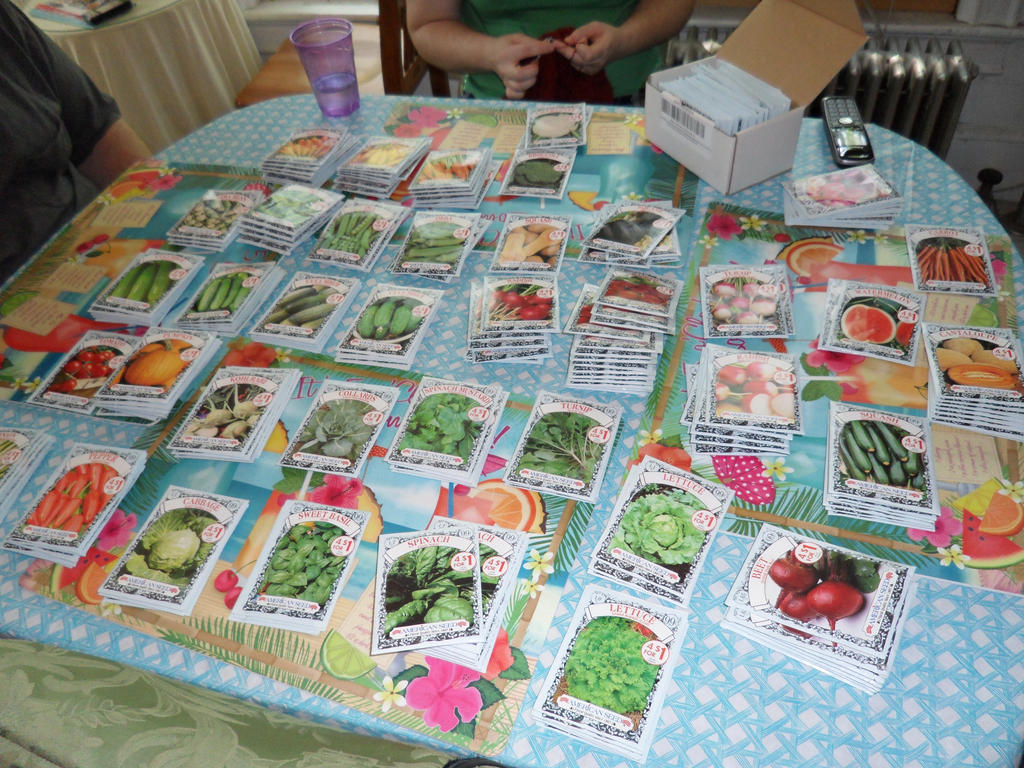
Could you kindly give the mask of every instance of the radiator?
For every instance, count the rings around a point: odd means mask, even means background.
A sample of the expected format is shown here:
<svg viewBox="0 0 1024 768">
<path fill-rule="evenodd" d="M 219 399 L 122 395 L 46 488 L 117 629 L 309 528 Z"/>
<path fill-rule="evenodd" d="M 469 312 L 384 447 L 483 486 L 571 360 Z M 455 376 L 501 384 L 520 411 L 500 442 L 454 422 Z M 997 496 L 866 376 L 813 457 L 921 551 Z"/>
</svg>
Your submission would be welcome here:
<svg viewBox="0 0 1024 768">
<path fill-rule="evenodd" d="M 852 58 L 821 94 L 854 96 L 865 121 L 886 127 L 927 147 L 940 157 L 945 158 L 956 129 L 970 85 L 979 72 L 977 66 L 963 55 L 959 42 L 949 42 L 945 50 L 935 38 L 924 42 L 914 38 L 881 40 L 871 39 Z M 670 40 L 666 62 L 672 66 L 688 63 L 713 54 L 732 28 L 688 27 L 679 39 Z M 820 97 L 808 107 L 808 115 L 820 117 Z"/>
</svg>

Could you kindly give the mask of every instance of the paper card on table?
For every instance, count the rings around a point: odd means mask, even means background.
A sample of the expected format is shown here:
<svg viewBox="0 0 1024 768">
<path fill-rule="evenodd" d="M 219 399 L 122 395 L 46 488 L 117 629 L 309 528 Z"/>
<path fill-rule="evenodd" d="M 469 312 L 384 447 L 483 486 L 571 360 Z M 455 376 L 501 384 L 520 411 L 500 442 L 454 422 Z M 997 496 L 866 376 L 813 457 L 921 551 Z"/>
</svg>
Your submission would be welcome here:
<svg viewBox="0 0 1024 768">
<path fill-rule="evenodd" d="M 994 437 L 935 423 L 932 427 L 932 440 L 934 448 L 935 472 L 937 481 L 964 483 L 970 485 L 980 485 L 990 478 L 1001 474 L 1003 466 Z"/>
<path fill-rule="evenodd" d="M 492 149 L 495 155 L 499 154 L 510 155 L 518 148 L 522 141 L 525 131 L 525 124 L 519 124 L 500 122 L 495 131 L 495 135 L 492 145 Z"/>
<path fill-rule="evenodd" d="M 467 120 L 457 120 L 448 133 L 437 148 L 444 150 L 463 150 L 476 149 L 484 142 L 491 132 L 491 128 L 481 123 Z"/>
<path fill-rule="evenodd" d="M 44 336 L 50 333 L 71 314 L 77 309 L 74 305 L 45 296 L 36 295 L 20 303 L 12 310 L 3 316 L 3 322 L 5 326 L 27 331 Z"/>
<path fill-rule="evenodd" d="M 587 138 L 586 155 L 630 155 L 633 148 L 633 135 L 629 127 L 623 122 L 617 121 L 591 120 L 587 129 Z"/>
<path fill-rule="evenodd" d="M 57 292 L 89 293 L 100 279 L 105 276 L 105 269 L 88 264 L 82 264 L 70 262 L 63 262 L 42 282 L 40 287 Z"/>
<path fill-rule="evenodd" d="M 146 227 L 162 205 L 162 201 L 130 201 L 128 202 L 118 202 L 104 206 L 92 221 L 90 226 L 116 229 L 129 228 L 141 228 Z"/>
</svg>

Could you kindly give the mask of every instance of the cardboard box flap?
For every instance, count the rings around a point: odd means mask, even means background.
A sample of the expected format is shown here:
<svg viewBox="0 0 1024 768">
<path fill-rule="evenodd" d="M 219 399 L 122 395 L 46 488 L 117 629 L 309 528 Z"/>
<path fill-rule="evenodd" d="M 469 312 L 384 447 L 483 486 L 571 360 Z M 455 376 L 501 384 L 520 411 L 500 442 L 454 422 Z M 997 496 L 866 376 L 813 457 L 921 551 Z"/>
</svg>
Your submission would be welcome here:
<svg viewBox="0 0 1024 768">
<path fill-rule="evenodd" d="M 783 90 L 797 106 L 806 106 L 815 98 L 867 39 L 852 0 L 762 0 L 723 44 L 717 55 Z"/>
</svg>

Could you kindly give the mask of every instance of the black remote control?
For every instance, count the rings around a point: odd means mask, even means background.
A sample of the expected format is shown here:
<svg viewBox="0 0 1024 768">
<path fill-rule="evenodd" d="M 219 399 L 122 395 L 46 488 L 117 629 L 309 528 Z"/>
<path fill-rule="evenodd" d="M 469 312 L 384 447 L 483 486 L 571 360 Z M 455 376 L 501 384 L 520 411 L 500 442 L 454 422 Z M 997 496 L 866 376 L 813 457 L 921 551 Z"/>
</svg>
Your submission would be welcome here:
<svg viewBox="0 0 1024 768">
<path fill-rule="evenodd" d="M 846 97 L 824 97 L 821 102 L 824 120 L 829 142 L 829 148 L 835 163 L 841 166 L 851 166 L 868 163 L 874 161 L 874 154 L 862 119 L 857 105 L 853 98 Z"/>
</svg>

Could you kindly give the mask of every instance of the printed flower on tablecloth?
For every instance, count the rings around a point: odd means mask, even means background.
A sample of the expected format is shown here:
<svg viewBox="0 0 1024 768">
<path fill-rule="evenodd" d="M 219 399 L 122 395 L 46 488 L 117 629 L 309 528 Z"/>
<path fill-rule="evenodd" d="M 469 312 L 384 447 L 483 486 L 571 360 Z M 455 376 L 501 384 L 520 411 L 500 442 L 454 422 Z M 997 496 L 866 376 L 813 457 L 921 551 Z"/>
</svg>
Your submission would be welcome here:
<svg viewBox="0 0 1024 768">
<path fill-rule="evenodd" d="M 766 221 L 755 215 L 748 216 L 740 216 L 739 221 L 742 230 L 759 231 L 765 227 Z"/>
<path fill-rule="evenodd" d="M 955 516 L 954 511 L 950 507 L 942 506 L 940 510 L 940 515 L 936 520 L 934 531 L 908 528 L 907 535 L 911 540 L 919 542 L 928 542 L 924 547 L 925 551 L 932 552 L 941 551 L 941 548 L 949 547 L 955 540 L 959 542 L 963 531 L 963 522 Z"/>
<path fill-rule="evenodd" d="M 847 238 L 849 242 L 858 243 L 865 243 L 872 237 L 869 233 L 863 230 L 852 230 L 847 233 Z"/>
<path fill-rule="evenodd" d="M 524 565 L 525 568 L 532 572 L 531 580 L 535 582 L 539 581 L 541 575 L 546 575 L 552 573 L 554 569 L 552 563 L 554 555 L 550 550 L 542 555 L 538 550 L 531 550 L 528 558 Z"/>
<path fill-rule="evenodd" d="M 486 670 L 483 674 L 484 678 L 492 680 L 514 664 L 514 657 L 510 646 L 508 633 L 504 627 L 500 627 L 498 635 Z"/>
<path fill-rule="evenodd" d="M 522 578 L 521 583 L 525 583 L 529 599 L 532 599 L 540 595 L 540 593 L 544 591 L 545 585 L 541 584 L 537 581 L 528 581 Z"/>
<path fill-rule="evenodd" d="M 740 234 L 743 230 L 736 218 L 730 214 L 723 213 L 719 212 L 711 215 L 706 226 L 707 232 L 718 236 L 726 240 L 730 240 L 735 235 Z"/>
<path fill-rule="evenodd" d="M 443 127 L 441 123 L 449 119 L 449 114 L 446 110 L 428 105 L 423 105 L 410 110 L 393 129 L 393 134 L 398 137 L 413 138 L 434 133 Z"/>
<path fill-rule="evenodd" d="M 705 234 L 699 238 L 698 243 L 708 248 L 714 248 L 718 242 L 718 238 L 713 235 L 709 234 Z"/>
<path fill-rule="evenodd" d="M 836 375 L 847 373 L 853 367 L 866 359 L 863 355 L 840 353 L 818 349 L 818 337 L 811 341 L 810 346 L 813 351 L 806 354 L 805 359 L 807 365 L 814 368 L 824 368 Z"/>
<path fill-rule="evenodd" d="M 1014 501 L 1018 503 L 1024 503 L 1024 481 L 1019 481 L 1012 483 L 1003 480 L 1004 487 L 996 492 L 999 494 L 1008 496 Z"/>
<path fill-rule="evenodd" d="M 406 690 L 406 703 L 411 708 L 422 712 L 425 725 L 438 727 L 444 734 L 453 730 L 461 723 L 469 723 L 478 715 L 484 703 L 480 691 L 470 685 L 481 678 L 479 673 L 440 659 L 426 657 L 425 661 L 429 669 L 428 674 L 410 681 Z"/>
<path fill-rule="evenodd" d="M 788 473 L 792 473 L 794 469 L 785 465 L 785 458 L 778 458 L 774 460 L 764 462 L 765 468 L 761 474 L 767 478 L 776 478 L 781 481 L 785 481 Z"/>
<path fill-rule="evenodd" d="M 86 259 L 95 258 L 110 252 L 109 235 L 105 233 L 100 233 L 91 239 L 78 244 L 75 249 L 76 254 L 78 259 Z"/>
<path fill-rule="evenodd" d="M 339 475 L 327 474 L 323 485 L 310 492 L 308 497 L 310 501 L 342 508 L 356 508 L 358 504 L 358 499 L 363 489 L 363 483 L 358 478 L 347 478 Z"/>
<path fill-rule="evenodd" d="M 941 566 L 955 565 L 960 569 L 964 569 L 966 561 L 971 560 L 970 556 L 963 554 L 960 545 L 953 545 L 947 548 L 940 547 L 938 551 Z"/>
<path fill-rule="evenodd" d="M 149 189 L 159 191 L 173 189 L 183 178 L 181 175 L 168 173 L 157 177 L 148 182 L 146 186 Z"/>
<path fill-rule="evenodd" d="M 373 694 L 373 700 L 381 703 L 381 712 L 388 712 L 393 706 L 397 708 L 406 706 L 406 699 L 403 693 L 410 682 L 406 680 L 401 680 L 396 683 L 391 676 L 385 676 L 381 683 L 382 690 Z"/>
<path fill-rule="evenodd" d="M 230 349 L 225 355 L 220 365 L 224 366 L 267 367 L 277 360 L 277 351 L 273 347 L 254 341 Z"/>
<path fill-rule="evenodd" d="M 97 538 L 95 545 L 97 549 L 109 551 L 115 548 L 126 546 L 130 540 L 138 518 L 134 513 L 126 515 L 122 509 L 118 508 L 113 513 Z"/>
</svg>

